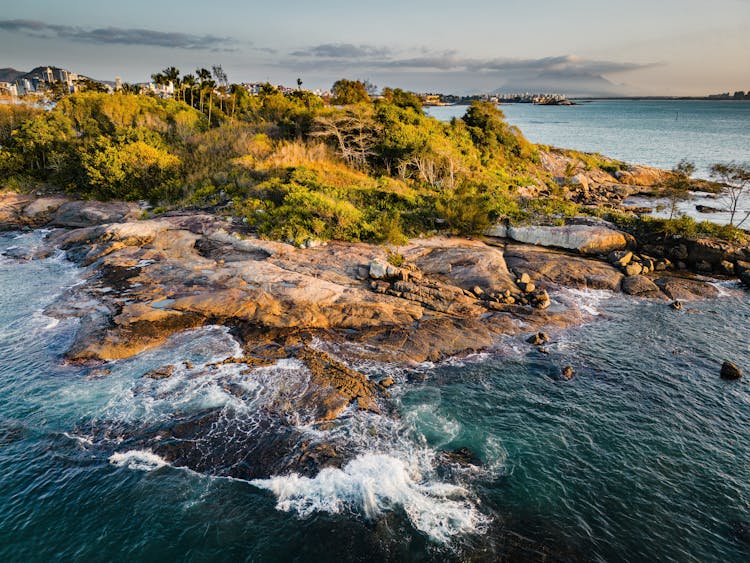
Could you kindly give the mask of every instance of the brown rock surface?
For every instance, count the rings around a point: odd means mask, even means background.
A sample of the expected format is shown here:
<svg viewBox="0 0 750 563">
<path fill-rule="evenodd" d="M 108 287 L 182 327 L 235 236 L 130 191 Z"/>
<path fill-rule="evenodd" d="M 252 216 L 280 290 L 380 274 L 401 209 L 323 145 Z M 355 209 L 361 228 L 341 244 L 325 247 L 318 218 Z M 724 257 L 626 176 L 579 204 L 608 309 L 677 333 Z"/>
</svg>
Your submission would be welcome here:
<svg viewBox="0 0 750 563">
<path fill-rule="evenodd" d="M 660 295 L 658 286 L 653 283 L 649 278 L 641 275 L 633 275 L 627 277 L 622 280 L 622 291 L 627 294 L 643 297 L 657 297 Z"/>
<path fill-rule="evenodd" d="M 713 298 L 718 296 L 719 292 L 717 288 L 713 285 L 704 281 L 677 277 L 661 277 L 654 280 L 654 282 L 665 295 L 671 299 L 686 301 L 705 298 Z"/>
<path fill-rule="evenodd" d="M 618 291 L 623 277 L 621 272 L 609 264 L 601 261 L 593 260 L 555 250 L 524 245 L 508 244 L 505 249 L 505 259 L 511 269 L 516 272 L 529 272 L 533 279 L 546 282 L 560 286 L 576 288 L 603 289 Z"/>
</svg>

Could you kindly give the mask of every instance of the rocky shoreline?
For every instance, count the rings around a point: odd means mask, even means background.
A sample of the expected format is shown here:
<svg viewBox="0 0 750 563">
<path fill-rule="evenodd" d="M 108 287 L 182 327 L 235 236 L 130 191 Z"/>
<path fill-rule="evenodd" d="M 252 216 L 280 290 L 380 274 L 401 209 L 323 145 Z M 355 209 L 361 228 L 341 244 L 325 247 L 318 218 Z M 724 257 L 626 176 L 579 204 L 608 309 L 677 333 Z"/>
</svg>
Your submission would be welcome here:
<svg viewBox="0 0 750 563">
<path fill-rule="evenodd" d="M 750 277 L 750 249 L 708 240 L 682 241 L 668 247 L 637 249 L 636 240 L 599 220 L 561 226 L 495 227 L 483 238 L 473 240 L 440 236 L 413 240 L 393 254 L 384 247 L 361 243 L 333 242 L 304 249 L 247 235 L 227 218 L 205 213 L 170 213 L 155 219 L 139 220 L 140 210 L 134 204 L 91 202 L 3 193 L 0 197 L 0 229 L 51 228 L 44 245 L 32 258 L 45 257 L 61 248 L 71 260 L 86 268 L 86 281 L 46 312 L 51 316 L 81 318 L 80 329 L 66 357 L 69 361 L 99 363 L 126 358 L 164 343 L 172 334 L 210 324 L 228 326 L 245 348 L 245 357 L 231 360 L 251 364 L 296 356 L 313 372 L 320 391 L 314 398 L 321 421 L 334 419 L 351 404 L 374 411 L 386 389 L 344 366 L 346 362 L 365 359 L 407 365 L 485 350 L 498 336 L 580 324 L 584 314 L 555 302 L 555 293 L 564 288 L 609 290 L 649 298 L 683 301 L 716 296 L 717 290 L 703 274 Z M 337 360 L 309 347 L 314 338 L 339 343 L 348 356 Z"/>
<path fill-rule="evenodd" d="M 203 212 L 173 212 L 151 219 L 141 219 L 141 210 L 134 203 L 77 201 L 62 197 L 38 197 L 0 192 L 0 230 L 46 229 L 45 242 L 30 255 L 10 248 L 6 254 L 21 261 L 42 258 L 61 252 L 81 267 L 84 280 L 46 309 L 46 316 L 80 319 L 78 331 L 65 359 L 87 367 L 90 377 L 107 377 L 110 364 L 161 346 L 184 331 L 223 325 L 241 345 L 241 353 L 195 367 L 184 357 L 142 374 L 144 392 L 173 378 L 218 377 L 227 366 L 232 374 L 221 380 L 225 390 L 242 402 L 247 391 L 237 380 L 244 373 L 273 387 L 273 371 L 258 375 L 285 360 L 304 367 L 304 374 L 283 384 L 289 389 L 271 401 L 251 428 L 244 418 L 215 409 L 177 415 L 162 429 L 97 421 L 76 430 L 96 443 L 152 452 L 175 466 L 248 480 L 292 473 L 314 477 L 325 467 L 340 468 L 358 455 L 356 447 L 324 435 L 317 438 L 299 429 L 300 424 L 323 430 L 334 428 L 353 414 L 394 416 L 389 391 L 404 380 L 396 373 L 369 375 L 355 368 L 368 362 L 411 368 L 491 348 L 504 335 L 520 335 L 543 354 L 547 331 L 585 323 L 590 314 L 563 298 L 568 289 L 606 290 L 663 302 L 666 315 L 676 314 L 684 302 L 718 296 L 715 280 L 739 277 L 748 285 L 750 249 L 713 240 L 638 241 L 605 222 L 582 217 L 562 226 L 497 227 L 474 239 L 439 236 L 415 239 L 396 249 L 362 243 L 331 242 L 302 248 L 260 239 L 226 217 Z M 440 452 L 434 463 L 459 468 L 479 464 L 470 450 Z M 560 365 L 559 380 L 575 378 L 572 367 Z"/>
</svg>

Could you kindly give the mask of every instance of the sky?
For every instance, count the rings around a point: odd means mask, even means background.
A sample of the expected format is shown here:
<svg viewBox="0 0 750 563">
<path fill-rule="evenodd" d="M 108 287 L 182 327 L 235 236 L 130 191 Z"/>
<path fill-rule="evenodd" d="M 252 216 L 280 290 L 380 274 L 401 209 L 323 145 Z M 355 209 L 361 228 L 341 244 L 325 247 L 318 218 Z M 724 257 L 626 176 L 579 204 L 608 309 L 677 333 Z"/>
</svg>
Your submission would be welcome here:
<svg viewBox="0 0 750 563">
<path fill-rule="evenodd" d="M 464 94 L 483 92 L 555 92 L 571 95 L 697 95 L 750 89 L 750 0 L 634 0 L 614 3 L 603 0 L 499 0 L 490 1 L 326 0 L 181 0 L 134 0 L 111 2 L 104 0 L 0 0 L 0 66 L 26 70 L 42 65 L 59 66 L 100 80 L 148 81 L 151 74 L 173 65 L 184 73 L 221 64 L 232 82 L 270 82 L 294 86 L 299 77 L 306 88 L 328 89 L 337 78 L 365 79 L 379 86 L 399 87 L 416 91 Z"/>
</svg>

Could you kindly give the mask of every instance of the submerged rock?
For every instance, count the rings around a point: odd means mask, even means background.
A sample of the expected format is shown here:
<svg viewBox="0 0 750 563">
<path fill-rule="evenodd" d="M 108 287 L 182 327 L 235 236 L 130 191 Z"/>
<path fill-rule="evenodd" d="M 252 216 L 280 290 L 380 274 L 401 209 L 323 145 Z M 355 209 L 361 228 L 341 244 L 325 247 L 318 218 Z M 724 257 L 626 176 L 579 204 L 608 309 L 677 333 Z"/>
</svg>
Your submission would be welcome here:
<svg viewBox="0 0 750 563">
<path fill-rule="evenodd" d="M 731 361 L 727 360 L 723 364 L 720 373 L 721 378 L 727 380 L 735 380 L 739 379 L 743 377 L 743 373 L 739 367 Z"/>
<path fill-rule="evenodd" d="M 172 376 L 175 369 L 175 365 L 166 365 L 148 372 L 142 376 L 156 380 L 160 380 L 168 378 Z"/>
<path fill-rule="evenodd" d="M 450 463 L 451 463 L 463 466 L 479 466 L 482 464 L 481 460 L 472 450 L 467 447 L 463 447 L 453 450 L 445 450 L 441 452 L 443 459 Z"/>
<path fill-rule="evenodd" d="M 543 332 L 539 332 L 532 335 L 526 339 L 526 342 L 530 343 L 530 344 L 538 346 L 542 344 L 546 343 L 550 340 L 548 335 Z"/>
</svg>

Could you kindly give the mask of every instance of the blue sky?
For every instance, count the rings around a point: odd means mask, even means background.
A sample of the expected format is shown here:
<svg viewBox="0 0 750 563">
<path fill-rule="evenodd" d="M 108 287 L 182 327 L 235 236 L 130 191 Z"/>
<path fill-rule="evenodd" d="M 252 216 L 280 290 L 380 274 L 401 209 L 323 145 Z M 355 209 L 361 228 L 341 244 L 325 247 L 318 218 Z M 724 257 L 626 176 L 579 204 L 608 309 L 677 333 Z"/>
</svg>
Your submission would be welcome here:
<svg viewBox="0 0 750 563">
<path fill-rule="evenodd" d="M 367 79 L 380 86 L 397 86 L 422 91 L 454 92 L 544 90 L 573 94 L 596 93 L 694 95 L 750 88 L 750 0 L 632 0 L 628 3 L 585 0 L 422 1 L 257 1 L 219 0 L 198 2 L 152 1 L 25 0 L 21 2 L 0 1 L 0 66 L 26 70 L 41 64 L 62 66 L 97 78 L 112 80 L 117 74 L 127 81 L 146 81 L 151 73 L 173 64 L 185 72 L 221 63 L 232 81 L 270 81 L 292 85 L 300 76 L 308 88 L 327 88 L 340 77 Z"/>
</svg>

